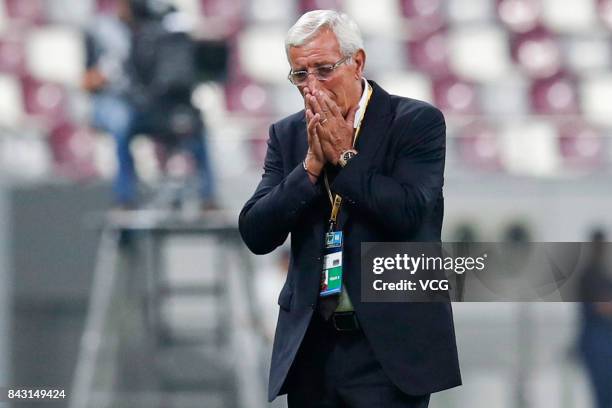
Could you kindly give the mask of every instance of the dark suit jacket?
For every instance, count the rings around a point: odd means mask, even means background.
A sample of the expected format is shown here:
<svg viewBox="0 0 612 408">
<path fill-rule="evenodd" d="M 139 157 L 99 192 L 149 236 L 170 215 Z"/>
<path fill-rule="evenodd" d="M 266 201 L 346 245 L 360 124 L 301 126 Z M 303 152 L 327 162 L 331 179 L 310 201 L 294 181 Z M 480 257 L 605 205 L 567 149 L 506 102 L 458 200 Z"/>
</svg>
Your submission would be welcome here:
<svg viewBox="0 0 612 408">
<path fill-rule="evenodd" d="M 443 212 L 443 180 L 445 153 L 445 122 L 440 110 L 424 102 L 390 95 L 371 80 L 373 91 L 355 148 L 360 152 L 338 173 L 330 188 L 344 198 L 338 222 L 345 232 L 344 253 L 344 282 L 364 332 L 385 372 L 394 383 L 407 394 L 421 395 L 453 387 L 461 384 L 451 307 L 449 303 L 361 303 L 360 243 L 368 241 L 440 241 Z M 287 279 L 278 299 L 280 309 L 273 350 L 269 389 L 269 401 L 286 391 L 283 385 L 317 304 L 324 238 L 331 207 L 324 185 L 320 182 L 314 185 L 310 182 L 302 164 L 308 149 L 304 110 L 278 121 L 271 126 L 262 179 L 254 194 L 241 211 L 239 222 L 240 231 L 247 246 L 256 254 L 269 253 L 284 242 L 291 232 L 291 257 Z"/>
</svg>

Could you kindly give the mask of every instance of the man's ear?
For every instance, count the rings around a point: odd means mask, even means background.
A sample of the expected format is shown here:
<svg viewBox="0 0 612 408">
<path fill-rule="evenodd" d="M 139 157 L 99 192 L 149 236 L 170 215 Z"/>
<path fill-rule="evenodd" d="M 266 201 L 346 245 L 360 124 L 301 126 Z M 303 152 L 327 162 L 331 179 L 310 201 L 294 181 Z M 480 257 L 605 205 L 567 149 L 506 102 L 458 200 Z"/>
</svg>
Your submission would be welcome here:
<svg viewBox="0 0 612 408">
<path fill-rule="evenodd" d="M 366 55 L 364 50 L 363 49 L 359 49 L 354 56 L 354 60 L 356 65 L 356 70 L 355 74 L 357 79 L 360 79 L 363 73 L 364 68 L 366 59 Z"/>
</svg>

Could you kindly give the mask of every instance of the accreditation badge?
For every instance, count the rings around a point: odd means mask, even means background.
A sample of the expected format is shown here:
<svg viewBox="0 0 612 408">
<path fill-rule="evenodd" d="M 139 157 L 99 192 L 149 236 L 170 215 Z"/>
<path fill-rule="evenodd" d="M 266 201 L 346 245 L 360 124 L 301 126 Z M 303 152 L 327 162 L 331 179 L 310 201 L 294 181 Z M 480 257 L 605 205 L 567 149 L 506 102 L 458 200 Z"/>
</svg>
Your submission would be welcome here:
<svg viewBox="0 0 612 408">
<path fill-rule="evenodd" d="M 320 290 L 320 296 L 327 296 L 340 293 L 342 289 L 342 255 L 343 235 L 342 231 L 331 231 L 325 234 L 325 246 L 323 260 L 323 267 L 321 275 Z"/>
</svg>

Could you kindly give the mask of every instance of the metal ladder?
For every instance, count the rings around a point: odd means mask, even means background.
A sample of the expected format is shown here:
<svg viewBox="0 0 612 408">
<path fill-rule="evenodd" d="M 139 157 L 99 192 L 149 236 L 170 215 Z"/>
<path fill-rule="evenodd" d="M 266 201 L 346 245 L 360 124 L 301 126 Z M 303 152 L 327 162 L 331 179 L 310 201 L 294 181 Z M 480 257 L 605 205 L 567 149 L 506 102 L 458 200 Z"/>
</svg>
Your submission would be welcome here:
<svg viewBox="0 0 612 408">
<path fill-rule="evenodd" d="M 255 302 L 252 258 L 242 243 L 236 225 L 226 221 L 227 215 L 221 212 L 212 212 L 205 217 L 185 217 L 174 211 L 151 211 L 117 212 L 106 217 L 100 240 L 88 314 L 80 348 L 70 400 L 70 408 L 117 407 L 254 407 L 266 407 L 264 357 L 267 345 Z M 203 241 L 202 253 L 210 253 L 200 261 L 202 272 L 209 272 L 209 279 L 196 284 L 175 283 L 169 278 L 168 267 L 180 267 L 180 259 L 166 259 L 168 244 L 181 237 Z M 168 312 L 168 304 L 186 299 L 210 305 L 202 308 L 202 320 L 179 328 Z M 209 312 L 209 318 L 204 317 L 204 308 Z M 202 328 L 203 321 L 209 324 Z"/>
</svg>

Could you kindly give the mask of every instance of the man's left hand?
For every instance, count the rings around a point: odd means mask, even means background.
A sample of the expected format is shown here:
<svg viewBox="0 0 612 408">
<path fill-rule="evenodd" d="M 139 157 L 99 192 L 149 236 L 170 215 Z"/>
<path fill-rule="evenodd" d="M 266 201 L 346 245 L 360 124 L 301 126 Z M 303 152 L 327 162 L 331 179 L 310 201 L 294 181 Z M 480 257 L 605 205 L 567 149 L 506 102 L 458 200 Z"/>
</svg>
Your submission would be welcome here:
<svg viewBox="0 0 612 408">
<path fill-rule="evenodd" d="M 321 91 L 317 91 L 308 101 L 314 112 L 319 114 L 321 118 L 316 126 L 317 131 L 323 152 L 327 160 L 336 166 L 341 153 L 353 147 L 354 125 L 354 120 L 358 105 L 350 109 L 345 118 L 342 114 L 337 104 Z"/>
</svg>

